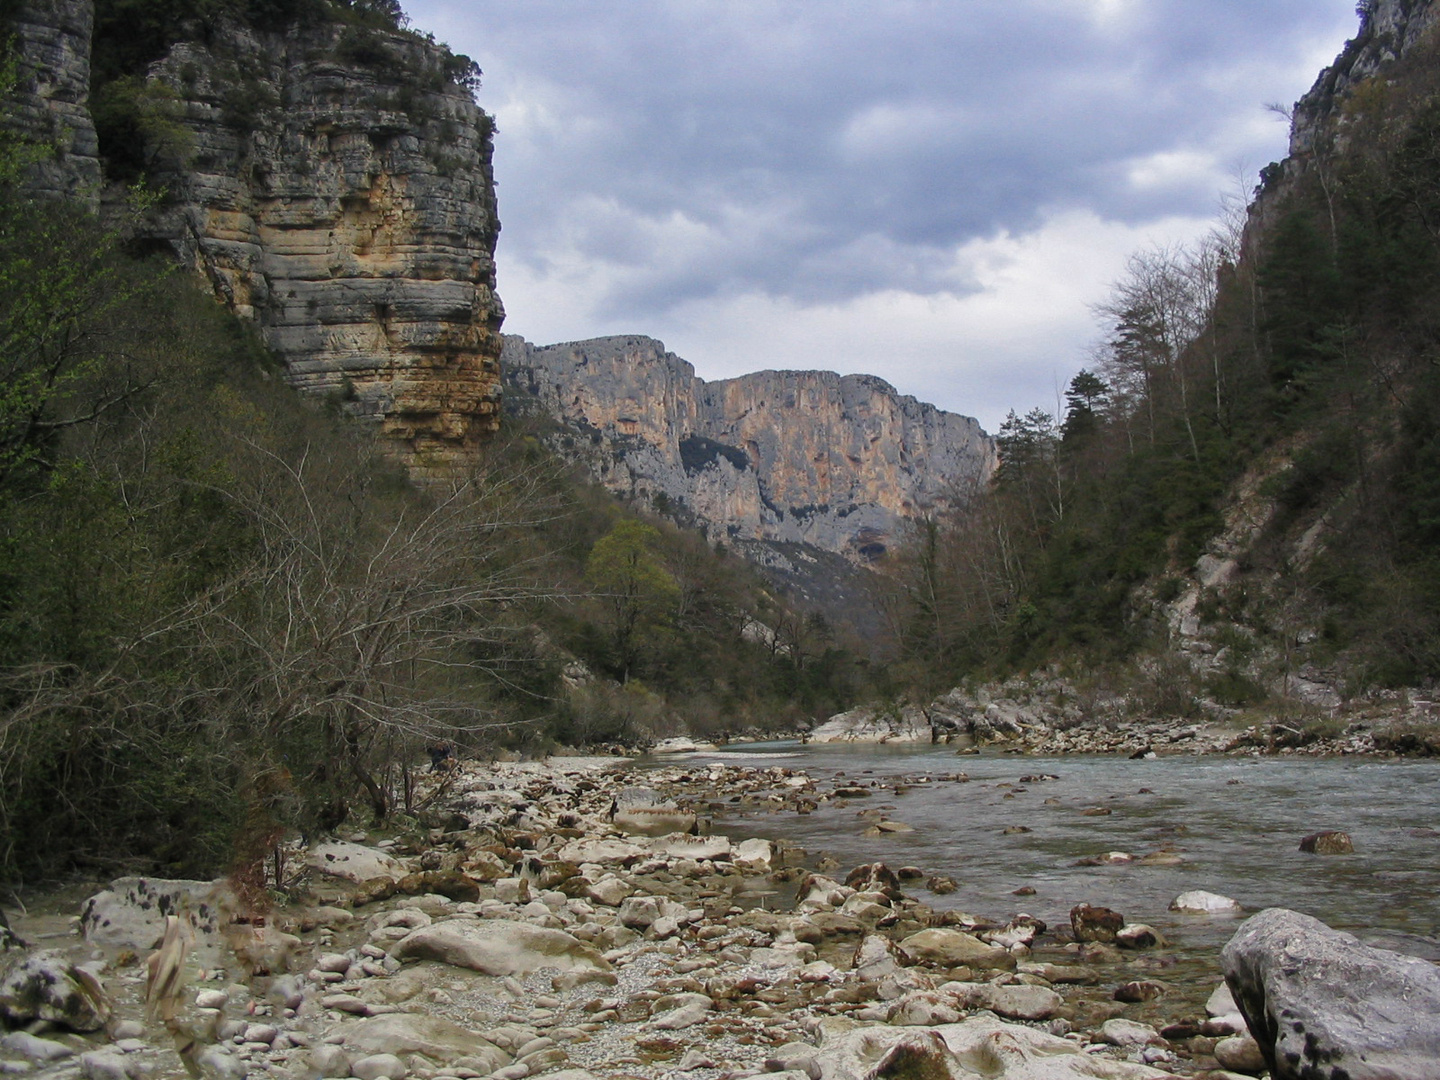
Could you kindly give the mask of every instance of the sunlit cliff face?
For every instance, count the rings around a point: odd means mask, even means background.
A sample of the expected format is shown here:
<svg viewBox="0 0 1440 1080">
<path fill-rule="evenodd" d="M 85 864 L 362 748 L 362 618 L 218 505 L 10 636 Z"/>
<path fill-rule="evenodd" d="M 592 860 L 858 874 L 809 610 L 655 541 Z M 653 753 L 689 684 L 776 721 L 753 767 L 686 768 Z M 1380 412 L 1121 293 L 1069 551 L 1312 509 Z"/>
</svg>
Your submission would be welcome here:
<svg viewBox="0 0 1440 1080">
<path fill-rule="evenodd" d="M 693 367 L 648 337 L 617 337 L 538 348 L 512 337 L 506 339 L 505 365 L 512 395 L 532 397 L 541 409 L 592 436 L 578 441 L 574 450 L 610 489 L 691 515 L 713 538 L 804 542 L 866 562 L 882 555 L 910 519 L 965 498 L 993 467 L 993 446 L 975 421 L 902 396 L 880 378 L 820 372 L 767 371 L 710 383 L 695 377 Z"/>
</svg>

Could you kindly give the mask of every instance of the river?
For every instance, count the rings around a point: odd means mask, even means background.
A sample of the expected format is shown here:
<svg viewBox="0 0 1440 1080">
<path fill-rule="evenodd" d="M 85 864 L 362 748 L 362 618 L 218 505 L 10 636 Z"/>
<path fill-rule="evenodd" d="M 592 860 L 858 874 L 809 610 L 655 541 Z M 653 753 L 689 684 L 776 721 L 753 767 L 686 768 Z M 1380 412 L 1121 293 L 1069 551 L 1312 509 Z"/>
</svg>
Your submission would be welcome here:
<svg viewBox="0 0 1440 1080">
<path fill-rule="evenodd" d="M 1070 907 L 1083 902 L 1106 906 L 1163 931 L 1181 960 L 1191 958 L 1213 973 L 1217 951 L 1234 932 L 1237 919 L 1178 915 L 1167 908 L 1179 893 L 1200 888 L 1232 897 L 1251 912 L 1275 905 L 1300 910 L 1376 944 L 1440 961 L 1440 761 L 1363 758 L 1173 757 L 1139 760 L 1097 756 L 1037 757 L 992 752 L 960 756 L 946 746 L 808 745 L 778 743 L 742 745 L 696 756 L 692 760 L 797 768 L 820 780 L 843 774 L 845 783 L 881 784 L 870 798 L 832 799 L 810 814 L 739 812 L 716 819 L 717 832 L 796 841 L 815 859 L 829 852 L 844 868 L 875 861 L 948 875 L 959 885 L 953 894 L 935 895 L 914 882 L 906 889 L 932 906 L 1002 920 L 1022 910 L 1053 924 L 1067 924 Z M 1355 841 L 1353 855 L 1316 856 L 1298 851 L 1302 836 L 1325 829 L 1344 830 Z M 1184 860 L 1176 865 L 1076 865 L 1083 858 L 1117 850 L 1140 856 L 1168 848 Z M 867 838 L 865 811 L 878 811 L 915 831 Z M 1034 895 L 1014 896 L 1022 886 L 1035 889 Z"/>
</svg>

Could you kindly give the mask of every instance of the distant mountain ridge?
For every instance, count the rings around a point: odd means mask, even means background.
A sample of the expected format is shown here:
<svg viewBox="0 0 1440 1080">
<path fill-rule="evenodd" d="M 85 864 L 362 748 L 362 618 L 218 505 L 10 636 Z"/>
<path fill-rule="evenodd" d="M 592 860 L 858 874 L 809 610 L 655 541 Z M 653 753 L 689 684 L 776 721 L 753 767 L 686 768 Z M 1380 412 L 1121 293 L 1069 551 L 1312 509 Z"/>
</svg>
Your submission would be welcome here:
<svg viewBox="0 0 1440 1080">
<path fill-rule="evenodd" d="M 565 456 L 582 461 L 605 487 L 703 529 L 713 540 L 804 544 L 862 563 L 879 558 L 896 543 L 910 519 L 940 511 L 964 499 L 988 478 L 996 460 L 993 442 L 976 421 L 902 395 L 880 377 L 817 371 L 764 371 L 710 383 L 696 376 L 693 366 L 650 337 L 616 336 L 540 347 L 506 334 L 501 359 L 508 408 L 540 410 L 569 430 L 556 443 Z"/>
</svg>

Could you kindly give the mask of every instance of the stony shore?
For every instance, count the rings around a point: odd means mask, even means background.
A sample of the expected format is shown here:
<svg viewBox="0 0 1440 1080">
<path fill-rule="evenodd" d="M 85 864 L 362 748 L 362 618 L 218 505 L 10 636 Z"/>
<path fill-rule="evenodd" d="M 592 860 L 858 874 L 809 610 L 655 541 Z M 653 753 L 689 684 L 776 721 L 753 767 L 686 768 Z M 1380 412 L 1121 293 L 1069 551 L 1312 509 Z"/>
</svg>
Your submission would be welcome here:
<svg viewBox="0 0 1440 1080">
<path fill-rule="evenodd" d="M 1428 720 L 1422 725 L 1391 714 L 1363 715 L 1327 729 L 1295 721 L 1276 719 L 1244 726 L 1217 722 L 1168 719 L 1115 720 L 1099 725 L 1058 726 L 1035 722 L 955 728 L 917 722 L 903 715 L 898 721 L 867 708 L 835 717 L 814 731 L 794 737 L 816 742 L 920 744 L 945 742 L 976 753 L 980 744 L 1012 753 L 1044 756 L 1088 753 L 1134 756 L 1178 754 L 1189 755 L 1229 754 L 1233 755 L 1332 756 L 1435 756 L 1440 753 L 1440 723 Z"/>
<path fill-rule="evenodd" d="M 804 851 L 768 841 L 693 835 L 697 811 L 717 802 L 795 810 L 844 796 L 842 779 L 821 783 L 790 769 L 676 764 L 643 770 L 613 759 L 553 759 L 546 763 L 464 764 L 439 777 L 425 827 L 389 837 L 360 836 L 292 853 L 294 899 L 258 918 L 218 883 L 125 882 L 87 903 L 83 921 L 38 941 L 73 978 L 98 978 L 108 1003 L 85 1036 L 43 1020 L 0 1041 L 0 1071 L 58 1080 L 140 1080 L 185 1074 L 175 1046 L 194 1040 L 188 1056 L 205 1075 L 373 1080 L 680 1078 L 700 1080 L 779 1074 L 783 1080 L 904 1077 L 904 1060 L 957 1060 L 994 1078 L 1224 1076 L 1221 1065 L 1259 1073 L 1258 1057 L 1232 1004 L 1166 995 L 1164 940 L 1148 927 L 1122 926 L 1102 910 L 1078 912 L 1071 926 L 1049 927 L 1019 911 L 1000 923 L 932 909 L 903 891 L 921 871 L 884 865 L 807 871 Z M 196 927 L 171 1026 L 144 1017 L 144 955 L 159 933 L 162 909 Z M 23 1022 L 23 1012 L 10 979 L 0 985 L 0 1010 Z"/>
</svg>

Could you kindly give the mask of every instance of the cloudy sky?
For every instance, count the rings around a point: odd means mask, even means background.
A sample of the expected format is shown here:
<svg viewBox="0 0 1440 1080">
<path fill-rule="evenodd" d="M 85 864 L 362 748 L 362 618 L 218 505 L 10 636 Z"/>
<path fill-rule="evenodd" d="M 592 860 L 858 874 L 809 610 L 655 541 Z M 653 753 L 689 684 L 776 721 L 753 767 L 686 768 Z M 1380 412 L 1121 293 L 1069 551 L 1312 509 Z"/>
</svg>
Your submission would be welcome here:
<svg viewBox="0 0 1440 1080">
<path fill-rule="evenodd" d="M 414 25 L 476 59 L 485 72 L 479 102 L 498 118 L 495 163 L 503 228 L 497 259 L 508 330 L 541 344 L 624 332 L 656 336 L 710 380 L 766 368 L 818 368 L 878 374 L 908 393 L 980 420 L 993 433 L 1009 408 L 1051 407 L 1099 335 L 1091 306 L 1103 299 L 1132 250 L 1196 238 L 1212 225 L 1222 198 L 1248 188 L 1261 166 L 1284 155 L 1286 127 L 1265 105 L 1294 102 L 1357 29 L 1354 0 L 404 0 Z"/>
</svg>

